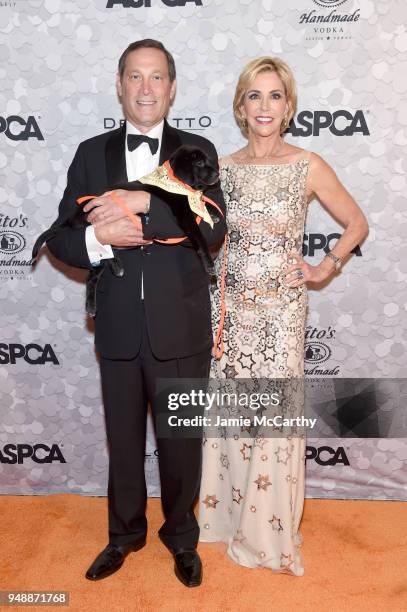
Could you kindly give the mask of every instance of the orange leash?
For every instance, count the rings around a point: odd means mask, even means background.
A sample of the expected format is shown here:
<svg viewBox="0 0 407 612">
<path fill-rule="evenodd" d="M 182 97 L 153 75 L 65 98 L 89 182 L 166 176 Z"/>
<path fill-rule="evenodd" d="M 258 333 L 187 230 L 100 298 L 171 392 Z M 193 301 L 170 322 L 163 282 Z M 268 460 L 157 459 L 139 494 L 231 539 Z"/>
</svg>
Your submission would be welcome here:
<svg viewBox="0 0 407 612">
<path fill-rule="evenodd" d="M 137 229 L 140 229 L 140 220 L 129 208 L 126 203 L 113 192 L 109 193 L 109 195 L 114 202 L 120 207 L 125 214 L 130 220 Z M 80 205 L 85 203 L 94 198 L 99 197 L 94 195 L 87 195 L 77 199 L 77 204 Z"/>
<path fill-rule="evenodd" d="M 215 337 L 213 351 L 214 357 L 219 360 L 222 357 L 224 349 L 223 334 L 224 321 L 226 312 L 225 303 L 225 285 L 227 261 L 228 239 L 226 234 L 223 245 L 224 249 L 221 275 L 220 298 L 220 318 L 217 331 Z M 140 226 L 140 218 L 132 212 L 124 201 L 115 194 L 115 192 L 108 193 L 111 198 L 121 209 L 138 230 Z M 181 238 L 153 239 L 156 242 L 166 244 L 179 244 L 188 238 L 186 236 Z M 177 179 L 173 173 L 168 161 L 164 165 L 168 164 L 167 169 L 172 179 L 181 184 L 189 190 L 194 191 L 190 186 Z M 203 196 L 203 200 L 212 206 L 224 217 L 224 214 L 218 204 L 206 196 Z M 91 195 L 81 197 L 77 198 L 77 204 L 81 205 L 99 196 Z M 202 217 L 196 215 L 196 221 L 198 225 L 202 221 Z"/>
<path fill-rule="evenodd" d="M 220 291 L 220 317 L 218 327 L 214 340 L 213 353 L 215 359 L 219 359 L 222 357 L 224 350 L 224 341 L 223 337 L 224 321 L 226 312 L 225 299 L 226 272 L 227 268 L 228 240 L 228 234 L 226 234 L 224 239 L 223 246 L 224 250 L 223 255 Z"/>
</svg>

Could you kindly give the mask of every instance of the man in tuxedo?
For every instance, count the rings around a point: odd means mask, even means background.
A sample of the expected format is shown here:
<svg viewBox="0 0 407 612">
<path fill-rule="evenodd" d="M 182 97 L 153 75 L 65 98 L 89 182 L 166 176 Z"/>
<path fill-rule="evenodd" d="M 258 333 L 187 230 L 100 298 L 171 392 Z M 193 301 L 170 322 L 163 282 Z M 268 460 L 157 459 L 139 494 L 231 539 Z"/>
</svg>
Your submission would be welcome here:
<svg viewBox="0 0 407 612">
<path fill-rule="evenodd" d="M 120 195 L 141 221 L 136 228 L 107 195 L 101 195 L 86 206 L 92 224 L 85 229 L 67 229 L 48 242 L 49 249 L 57 258 L 68 264 L 89 269 L 112 255 L 111 247 L 127 247 L 120 251 L 125 276 L 118 278 L 106 267 L 97 289 L 97 313 L 95 321 L 95 344 L 100 356 L 101 376 L 109 452 L 108 510 L 109 514 L 109 544 L 96 558 L 86 574 L 87 579 L 96 580 L 105 578 L 120 568 L 127 555 L 144 547 L 146 538 L 146 487 L 144 470 L 147 406 L 150 401 L 154 418 L 156 414 L 155 381 L 160 378 L 208 378 L 212 340 L 208 278 L 198 254 L 187 241 L 169 245 L 153 242 L 154 238 L 183 237 L 169 206 L 164 201 L 145 192 L 121 191 Z M 60 204 L 57 225 L 70 215 L 79 196 L 104 193 L 116 185 L 136 180 L 161 164 L 182 144 L 198 146 L 217 163 L 216 151 L 212 144 L 202 137 L 170 127 L 165 118 L 175 94 L 175 66 L 172 56 L 159 41 L 147 39 L 130 44 L 120 58 L 117 79 L 117 89 L 126 121 L 123 127 L 87 140 L 80 144 L 68 172 L 67 186 Z M 176 576 L 187 586 L 199 586 L 202 578 L 202 565 L 196 550 L 199 530 L 192 508 L 199 488 L 201 464 L 201 440 L 197 438 L 157 438 L 162 502 L 165 521 L 159 532 L 160 538 L 174 556 Z M 209 245 L 221 243 L 226 231 L 225 221 L 219 217 L 211 230 L 209 224 L 201 223 L 200 227 Z M 224 201 L 218 185 L 207 193 L 224 211 Z"/>
</svg>

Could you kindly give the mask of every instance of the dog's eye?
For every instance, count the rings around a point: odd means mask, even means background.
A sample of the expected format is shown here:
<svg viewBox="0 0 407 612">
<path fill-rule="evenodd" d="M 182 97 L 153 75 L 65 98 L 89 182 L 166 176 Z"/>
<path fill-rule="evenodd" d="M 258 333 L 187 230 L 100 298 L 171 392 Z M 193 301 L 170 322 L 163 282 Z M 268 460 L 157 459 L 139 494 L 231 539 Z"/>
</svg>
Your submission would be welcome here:
<svg viewBox="0 0 407 612">
<path fill-rule="evenodd" d="M 204 167 L 205 164 L 204 163 L 201 159 L 200 161 L 196 161 L 195 164 L 196 166 L 201 168 Z"/>
</svg>

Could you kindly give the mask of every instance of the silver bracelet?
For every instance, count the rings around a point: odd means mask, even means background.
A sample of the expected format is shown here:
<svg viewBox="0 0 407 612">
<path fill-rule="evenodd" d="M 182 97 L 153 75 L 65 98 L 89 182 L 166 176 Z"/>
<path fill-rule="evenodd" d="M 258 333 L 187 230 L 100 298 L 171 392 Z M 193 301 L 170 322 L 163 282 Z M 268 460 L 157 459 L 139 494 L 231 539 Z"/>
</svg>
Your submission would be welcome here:
<svg viewBox="0 0 407 612">
<path fill-rule="evenodd" d="M 338 271 L 341 269 L 342 265 L 342 259 L 331 252 L 326 253 L 326 257 L 329 257 L 334 262 L 335 270 Z"/>
</svg>

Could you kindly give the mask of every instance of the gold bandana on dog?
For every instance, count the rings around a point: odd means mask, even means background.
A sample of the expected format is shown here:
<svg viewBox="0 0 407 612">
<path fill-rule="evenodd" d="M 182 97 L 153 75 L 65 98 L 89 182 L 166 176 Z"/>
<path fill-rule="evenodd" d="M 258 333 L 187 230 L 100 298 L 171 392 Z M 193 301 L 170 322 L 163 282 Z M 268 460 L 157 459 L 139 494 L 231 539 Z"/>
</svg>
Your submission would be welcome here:
<svg viewBox="0 0 407 612">
<path fill-rule="evenodd" d="M 208 223 L 213 230 L 213 221 L 206 207 L 205 202 L 213 202 L 203 195 L 202 191 L 195 190 L 185 183 L 179 180 L 174 174 L 168 160 L 163 165 L 159 167 L 151 173 L 137 180 L 141 183 L 156 186 L 168 192 L 177 194 L 187 196 L 190 208 L 197 215 L 204 221 Z"/>
</svg>

